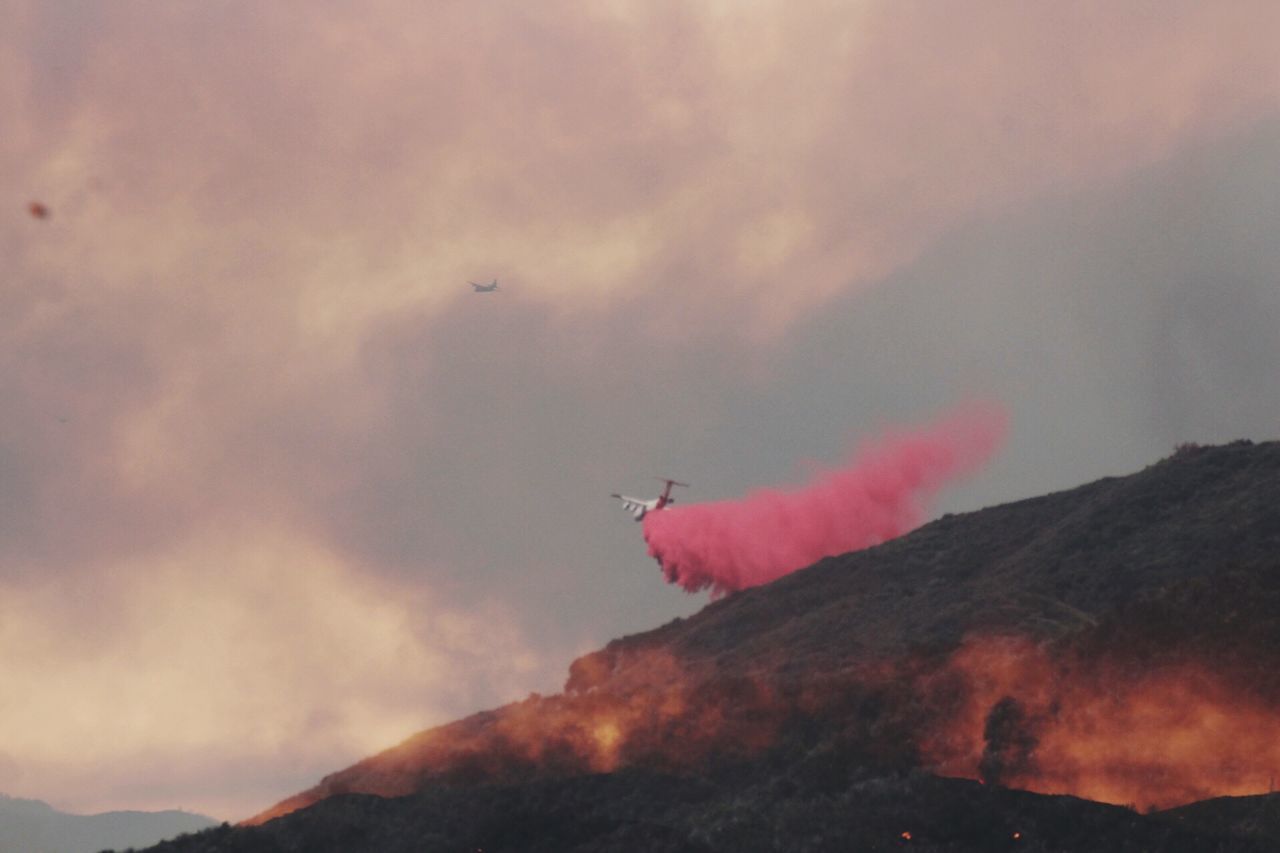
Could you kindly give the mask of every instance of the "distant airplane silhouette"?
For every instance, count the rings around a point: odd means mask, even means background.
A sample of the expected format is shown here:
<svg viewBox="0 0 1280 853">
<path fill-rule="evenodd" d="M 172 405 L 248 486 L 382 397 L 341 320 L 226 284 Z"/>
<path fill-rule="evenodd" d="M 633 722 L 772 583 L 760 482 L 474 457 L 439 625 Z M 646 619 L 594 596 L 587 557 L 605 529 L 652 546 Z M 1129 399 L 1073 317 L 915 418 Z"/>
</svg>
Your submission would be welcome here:
<svg viewBox="0 0 1280 853">
<path fill-rule="evenodd" d="M 474 282 L 469 282 L 476 293 L 493 292 L 498 290 L 498 282 L 496 278 L 488 284 L 482 284 Z"/>
</svg>

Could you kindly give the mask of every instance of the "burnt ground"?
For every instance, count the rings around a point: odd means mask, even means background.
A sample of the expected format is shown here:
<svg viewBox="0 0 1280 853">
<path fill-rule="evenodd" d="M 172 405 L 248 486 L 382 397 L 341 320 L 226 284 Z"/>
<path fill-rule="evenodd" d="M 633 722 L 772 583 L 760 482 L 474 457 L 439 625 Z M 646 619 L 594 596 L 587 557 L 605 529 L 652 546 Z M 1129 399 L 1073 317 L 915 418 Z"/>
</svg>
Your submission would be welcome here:
<svg viewBox="0 0 1280 853">
<path fill-rule="evenodd" d="M 224 828 L 152 848 L 158 851 L 641 850 L 1280 850 L 1280 818 L 1275 797 L 1219 798 L 1155 814 L 1063 796 L 1048 796 L 930 775 L 923 770 L 916 732 L 949 698 L 946 691 L 920 692 L 934 668 L 973 634 L 1020 637 L 1073 666 L 1139 674 L 1187 660 L 1206 662 L 1264 703 L 1280 704 L 1280 444 L 1239 442 L 1221 447 L 1188 447 L 1134 475 L 1104 479 L 1072 490 L 939 520 L 877 548 L 830 558 L 771 584 L 726 597 L 692 617 L 617 641 L 573 663 L 564 695 L 531 699 L 432 730 L 330 777 L 277 810 L 301 809 L 258 827 Z M 618 771 L 599 774 L 574 749 L 572 720 L 666 688 L 650 663 L 655 650 L 676 660 L 689 682 L 684 715 L 647 721 L 623 740 Z M 543 721 L 565 743 L 530 760 L 496 734 L 509 719 Z M 712 708 L 718 734 L 698 740 L 693 734 Z M 888 660 L 891 678 L 867 678 Z"/>
</svg>

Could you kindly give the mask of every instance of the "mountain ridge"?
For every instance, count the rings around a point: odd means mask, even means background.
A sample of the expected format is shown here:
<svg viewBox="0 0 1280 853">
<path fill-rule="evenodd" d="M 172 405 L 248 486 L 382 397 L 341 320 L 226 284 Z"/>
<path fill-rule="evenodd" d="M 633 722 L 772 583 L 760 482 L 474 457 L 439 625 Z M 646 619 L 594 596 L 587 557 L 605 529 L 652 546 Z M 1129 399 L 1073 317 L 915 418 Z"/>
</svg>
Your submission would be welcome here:
<svg viewBox="0 0 1280 853">
<path fill-rule="evenodd" d="M 1013 807 L 1075 814 L 1084 826 L 1101 827 L 1111 814 L 1079 796 L 1158 811 L 1227 795 L 1261 795 L 1246 802 L 1270 828 L 1265 779 L 1280 768 L 1280 675 L 1280 443 L 1237 442 L 1219 447 L 1187 446 L 1139 472 L 931 522 L 904 536 L 863 551 L 832 557 L 766 585 L 716 600 L 693 616 L 617 640 L 572 662 L 564 694 L 530 698 L 426 731 L 325 779 L 254 819 L 269 826 L 228 832 L 225 846 L 171 848 L 235 850 L 238 838 L 289 838 L 289 827 L 334 820 L 336 811 L 402 809 L 397 827 L 444 818 L 450 790 L 525 803 L 535 825 L 537 797 L 569 798 L 597 817 L 614 807 L 593 799 L 574 778 L 615 786 L 619 779 L 728 779 L 707 802 L 757 798 L 758 810 L 820 812 L 817 802 L 840 801 L 874 825 L 858 786 L 886 786 L 942 815 L 953 798 L 994 815 Z M 1241 833 L 1207 814 L 1226 807 L 1209 805 L 1172 822 L 1136 815 L 1118 849 L 1148 833 L 1200 833 L 1182 849 L 1268 849 L 1270 830 Z M 685 826 L 675 849 L 727 849 L 719 810 L 663 801 L 648 789 L 625 819 L 648 826 Z M 1065 849 L 1072 821 L 1067 819 L 1025 849 Z M 720 828 L 697 846 L 698 823 L 680 823 L 692 812 Z M 626 832 L 622 824 L 602 824 L 585 849 Z M 364 793 L 401 805 L 354 806 L 343 798 Z M 850 827 L 846 843 L 881 844 Z M 817 801 L 803 799 L 815 772 L 820 780 Z M 475 839 L 480 828 L 469 824 L 450 837 Z M 742 814 L 741 821 L 767 829 L 765 817 Z M 798 840 L 758 849 L 809 849 Z M 878 809 L 895 814 L 893 803 L 881 798 Z"/>
<path fill-rule="evenodd" d="M 180 810 L 147 811 L 121 810 L 85 815 L 64 812 L 43 801 L 0 795 L 0 853 L 93 853 L 106 847 L 150 845 L 182 833 L 190 833 L 216 826 L 218 822 L 209 817 Z"/>
</svg>

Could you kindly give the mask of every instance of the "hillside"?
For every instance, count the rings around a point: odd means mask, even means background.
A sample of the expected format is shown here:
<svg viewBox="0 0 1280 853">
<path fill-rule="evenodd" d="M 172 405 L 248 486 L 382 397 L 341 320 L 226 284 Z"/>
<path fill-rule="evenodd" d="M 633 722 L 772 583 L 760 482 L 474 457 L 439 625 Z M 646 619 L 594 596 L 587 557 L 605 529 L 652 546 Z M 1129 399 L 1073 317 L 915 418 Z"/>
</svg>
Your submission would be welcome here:
<svg viewBox="0 0 1280 853">
<path fill-rule="evenodd" d="M 792 767 L 784 774 L 766 765 L 704 776 L 664 775 L 633 771 L 502 786 L 435 788 L 414 796 L 392 799 L 356 794 L 337 796 L 301 813 L 260 826 L 219 829 L 154 848 L 154 853 L 212 853 L 226 851 L 310 853 L 460 851 L 559 853 L 598 851 L 602 853 L 764 853 L 768 851 L 1051 851 L 1203 853 L 1251 853 L 1277 850 L 1275 841 L 1211 825 L 1222 821 L 1174 820 L 1065 796 L 1047 796 L 919 774 L 851 778 Z"/>
<path fill-rule="evenodd" d="M 573 663 L 564 694 L 517 703 L 425 732 L 337 774 L 260 816 L 268 825 L 204 835 L 164 850 L 331 849 L 299 842 L 315 833 L 348 839 L 343 849 L 396 850 L 394 839 L 437 838 L 435 849 L 537 849 L 527 839 L 543 839 L 547 849 L 822 849 L 835 842 L 867 849 L 1005 849 L 1017 831 L 1020 849 L 1277 849 L 1274 809 L 1265 795 L 1280 769 L 1280 444 L 1239 442 L 1217 448 L 1188 448 L 1136 474 L 938 521 L 883 546 L 827 559 L 770 585 L 726 597 L 688 619 L 618 641 Z"/>
</svg>

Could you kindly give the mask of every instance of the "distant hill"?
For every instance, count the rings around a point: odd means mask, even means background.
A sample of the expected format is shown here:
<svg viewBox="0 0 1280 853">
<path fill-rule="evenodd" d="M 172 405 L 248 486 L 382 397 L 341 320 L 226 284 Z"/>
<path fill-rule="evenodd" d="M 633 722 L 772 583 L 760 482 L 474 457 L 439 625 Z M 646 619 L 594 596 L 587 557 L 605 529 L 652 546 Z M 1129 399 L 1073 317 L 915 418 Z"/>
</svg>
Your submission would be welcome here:
<svg viewBox="0 0 1280 853">
<path fill-rule="evenodd" d="M 185 833 L 195 832 L 217 825 L 211 818 L 180 811 L 148 812 L 123 811 L 89 815 L 78 815 L 61 812 L 40 801 L 11 798 L 0 794 L 0 853 L 92 853 L 111 847 L 143 847 Z"/>
<path fill-rule="evenodd" d="M 1275 779 L 1280 776 L 1280 444 L 1239 442 L 1212 449 L 1190 446 L 1136 474 L 938 521 L 879 547 L 827 559 L 772 584 L 729 596 L 687 619 L 614 642 L 572 663 L 564 694 L 529 699 L 431 730 L 335 774 L 259 816 L 256 827 L 224 828 L 156 848 L 164 851 L 369 850 L 881 850 L 1237 850 L 1280 849 Z"/>
</svg>

